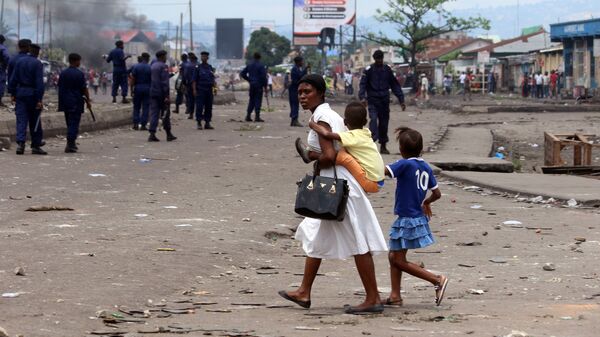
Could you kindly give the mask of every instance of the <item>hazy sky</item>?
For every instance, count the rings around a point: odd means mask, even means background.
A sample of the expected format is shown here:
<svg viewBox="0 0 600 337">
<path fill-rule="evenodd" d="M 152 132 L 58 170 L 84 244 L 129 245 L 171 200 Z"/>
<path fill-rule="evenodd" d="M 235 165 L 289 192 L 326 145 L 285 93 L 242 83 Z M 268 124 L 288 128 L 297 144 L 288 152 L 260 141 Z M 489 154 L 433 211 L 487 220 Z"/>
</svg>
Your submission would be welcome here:
<svg viewBox="0 0 600 337">
<path fill-rule="evenodd" d="M 243 17 L 249 25 L 251 20 L 274 20 L 277 25 L 292 24 L 292 0 L 192 0 L 193 12 L 193 20 L 198 23 L 213 24 L 216 17 L 231 18 Z M 189 14 L 187 7 L 188 0 L 132 0 L 131 2 L 138 14 L 146 14 L 150 19 L 158 21 L 167 20 L 178 23 L 180 13 L 184 12 L 184 21 L 188 20 Z M 489 2 L 482 0 L 459 0 L 448 3 L 446 9 L 455 9 L 476 8 L 480 7 L 487 8 L 495 6 L 509 6 L 517 3 L 524 4 L 542 2 L 542 0 L 497 0 Z M 386 8 L 386 0 L 358 0 L 358 16 L 370 16 L 374 14 L 377 8 Z M 571 1 L 565 0 L 565 5 Z"/>
</svg>

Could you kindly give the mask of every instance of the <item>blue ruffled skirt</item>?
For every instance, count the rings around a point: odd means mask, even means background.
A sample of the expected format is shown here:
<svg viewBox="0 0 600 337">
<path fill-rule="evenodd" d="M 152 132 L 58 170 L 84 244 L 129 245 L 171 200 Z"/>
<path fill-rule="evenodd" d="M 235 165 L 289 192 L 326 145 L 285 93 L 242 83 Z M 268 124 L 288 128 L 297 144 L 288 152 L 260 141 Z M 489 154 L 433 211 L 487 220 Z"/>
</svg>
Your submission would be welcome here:
<svg viewBox="0 0 600 337">
<path fill-rule="evenodd" d="M 428 220 L 425 216 L 413 218 L 405 217 L 399 217 L 392 225 L 389 234 L 390 239 L 389 242 L 389 248 L 391 251 L 395 251 L 407 249 L 412 249 L 423 248 L 435 243 L 435 241 L 430 230 Z"/>
</svg>

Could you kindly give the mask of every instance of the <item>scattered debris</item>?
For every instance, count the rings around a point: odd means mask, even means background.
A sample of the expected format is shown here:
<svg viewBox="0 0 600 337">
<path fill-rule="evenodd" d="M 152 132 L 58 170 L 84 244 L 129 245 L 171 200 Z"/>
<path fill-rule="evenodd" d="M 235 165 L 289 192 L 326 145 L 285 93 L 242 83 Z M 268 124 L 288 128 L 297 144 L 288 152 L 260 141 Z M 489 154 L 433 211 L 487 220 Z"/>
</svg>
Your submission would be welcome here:
<svg viewBox="0 0 600 337">
<path fill-rule="evenodd" d="M 508 220 L 503 222 L 503 225 L 510 226 L 514 228 L 522 228 L 522 222 L 515 220 Z M 519 227 L 514 227 L 516 226 L 521 226 Z"/>
<path fill-rule="evenodd" d="M 89 176 L 94 177 L 106 177 L 106 175 L 105 174 L 97 173 L 90 173 Z"/>
<path fill-rule="evenodd" d="M 413 332 L 423 331 L 423 329 L 407 326 L 403 326 L 399 327 L 392 327 L 391 329 L 395 331 Z"/>
<path fill-rule="evenodd" d="M 472 241 L 468 242 L 460 242 L 455 245 L 459 246 L 481 246 L 482 244 L 481 242 L 475 241 Z"/>
<path fill-rule="evenodd" d="M 300 326 L 296 326 L 298 327 L 295 327 L 295 330 L 312 331 L 318 331 L 321 329 L 317 327 Z"/>
<path fill-rule="evenodd" d="M 15 298 L 20 296 L 20 293 L 18 292 L 14 293 L 3 293 L 2 296 L 4 298 Z"/>
<path fill-rule="evenodd" d="M 489 261 L 494 263 L 501 264 L 507 263 L 509 261 L 505 258 L 501 257 L 492 257 L 494 258 L 490 258 Z"/>
<path fill-rule="evenodd" d="M 554 271 L 556 269 L 554 265 L 555 264 L 550 263 L 546 263 L 542 268 L 543 270 L 548 271 Z"/>
<path fill-rule="evenodd" d="M 486 292 L 484 290 L 476 289 L 469 289 L 467 292 L 470 294 L 478 295 L 482 295 Z"/>
<path fill-rule="evenodd" d="M 26 209 L 26 211 L 33 212 L 52 211 L 74 211 L 74 209 L 69 207 L 63 206 L 34 206 Z"/>
<path fill-rule="evenodd" d="M 177 250 L 173 248 L 172 248 L 157 248 L 157 251 L 166 252 L 173 252 Z"/>
<path fill-rule="evenodd" d="M 532 337 L 528 333 L 520 331 L 513 330 L 510 334 L 505 335 L 502 337 Z"/>
<path fill-rule="evenodd" d="M 578 206 L 578 204 L 576 200 L 575 199 L 571 199 L 567 201 L 567 207 L 572 208 L 574 208 Z"/>
<path fill-rule="evenodd" d="M 23 267 L 17 267 L 14 272 L 15 272 L 16 277 L 17 276 L 25 276 L 25 271 Z"/>
</svg>

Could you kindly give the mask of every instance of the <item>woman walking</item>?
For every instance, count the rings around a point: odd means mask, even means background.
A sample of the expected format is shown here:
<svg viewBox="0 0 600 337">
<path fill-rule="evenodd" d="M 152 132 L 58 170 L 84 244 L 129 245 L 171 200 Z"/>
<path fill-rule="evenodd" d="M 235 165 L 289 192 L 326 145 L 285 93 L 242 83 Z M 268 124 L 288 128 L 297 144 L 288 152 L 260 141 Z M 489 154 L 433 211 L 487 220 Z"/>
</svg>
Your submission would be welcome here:
<svg viewBox="0 0 600 337">
<path fill-rule="evenodd" d="M 301 144 L 299 150 L 315 152 L 322 176 L 333 177 L 335 169 L 339 178 L 347 180 L 350 192 L 346 208 L 346 215 L 342 222 L 305 218 L 298 227 L 295 238 L 301 242 L 306 255 L 304 274 L 300 287 L 294 291 L 279 291 L 280 296 L 305 308 L 311 307 L 311 290 L 322 259 L 343 259 L 353 257 L 366 293 L 365 301 L 357 306 L 346 305 L 343 310 L 350 314 L 379 313 L 384 311 L 378 291 L 372 254 L 387 251 L 387 245 L 375 214 L 366 194 L 351 174 L 342 166 L 333 167 L 339 144 L 318 135 L 315 131 L 311 130 L 308 136 L 308 149 Z M 326 84 L 321 76 L 310 74 L 300 79 L 298 91 L 300 103 L 304 109 L 312 111 L 312 120 L 330 131 L 338 133 L 346 130 L 343 119 L 325 103 Z"/>
</svg>

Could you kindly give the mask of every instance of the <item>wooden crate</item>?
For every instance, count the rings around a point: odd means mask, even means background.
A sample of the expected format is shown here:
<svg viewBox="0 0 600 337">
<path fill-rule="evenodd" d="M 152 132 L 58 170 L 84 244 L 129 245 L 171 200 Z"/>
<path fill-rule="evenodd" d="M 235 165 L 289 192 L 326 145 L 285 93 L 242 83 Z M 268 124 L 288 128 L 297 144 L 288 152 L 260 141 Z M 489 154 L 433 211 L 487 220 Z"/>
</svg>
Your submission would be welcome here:
<svg viewBox="0 0 600 337">
<path fill-rule="evenodd" d="M 573 161 L 572 166 L 592 166 L 592 151 L 594 147 L 600 147 L 600 144 L 593 144 L 589 142 L 588 137 L 592 137 L 595 135 L 586 135 L 577 133 L 573 134 L 552 134 L 548 132 L 544 132 L 545 166 L 552 167 L 567 165 L 561 157 L 561 151 L 566 147 L 573 146 Z"/>
</svg>

